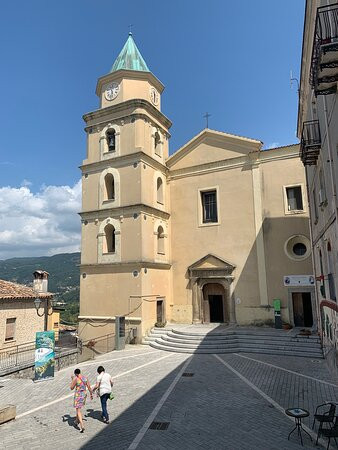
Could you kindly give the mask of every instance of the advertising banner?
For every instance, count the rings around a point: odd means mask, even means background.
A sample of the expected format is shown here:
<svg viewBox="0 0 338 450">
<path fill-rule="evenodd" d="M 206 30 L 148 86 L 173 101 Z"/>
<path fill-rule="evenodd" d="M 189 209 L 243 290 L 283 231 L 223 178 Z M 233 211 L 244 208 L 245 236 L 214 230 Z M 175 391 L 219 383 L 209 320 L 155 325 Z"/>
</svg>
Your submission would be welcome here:
<svg viewBox="0 0 338 450">
<path fill-rule="evenodd" d="M 54 377 L 55 355 L 55 335 L 54 331 L 47 331 L 43 332 L 37 332 L 36 335 L 35 363 L 35 381 L 45 380 Z"/>
</svg>

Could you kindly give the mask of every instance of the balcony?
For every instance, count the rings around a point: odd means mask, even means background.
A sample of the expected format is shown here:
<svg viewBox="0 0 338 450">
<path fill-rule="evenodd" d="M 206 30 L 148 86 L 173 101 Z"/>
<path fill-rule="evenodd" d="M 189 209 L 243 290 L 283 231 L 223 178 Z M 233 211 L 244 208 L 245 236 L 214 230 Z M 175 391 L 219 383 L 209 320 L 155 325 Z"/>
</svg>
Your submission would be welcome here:
<svg viewBox="0 0 338 450">
<path fill-rule="evenodd" d="M 300 146 L 300 157 L 304 165 L 316 165 L 318 157 L 321 147 L 321 138 L 319 125 L 319 121 L 316 120 L 314 121 L 303 122 L 303 127 Z"/>
<path fill-rule="evenodd" d="M 311 63 L 310 78 L 310 83 L 315 92 L 315 95 L 328 95 L 337 92 L 338 70 L 338 2 L 337 4 L 320 7 L 317 10 Z"/>
</svg>

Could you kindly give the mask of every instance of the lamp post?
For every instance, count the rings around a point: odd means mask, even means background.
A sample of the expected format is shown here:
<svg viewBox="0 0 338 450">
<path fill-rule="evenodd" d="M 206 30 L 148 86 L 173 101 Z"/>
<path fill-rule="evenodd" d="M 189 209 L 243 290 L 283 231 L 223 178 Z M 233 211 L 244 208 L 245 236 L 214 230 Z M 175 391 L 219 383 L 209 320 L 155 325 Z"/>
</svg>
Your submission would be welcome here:
<svg viewBox="0 0 338 450">
<path fill-rule="evenodd" d="M 43 302 L 42 301 L 39 297 L 38 297 L 34 299 L 34 303 L 36 310 L 38 316 L 41 317 L 45 316 L 45 322 L 44 326 L 45 330 L 47 330 L 48 322 L 47 318 L 53 314 L 53 310 L 51 307 L 51 312 L 49 313 L 48 311 L 49 307 L 49 303 L 48 299 L 46 299 L 46 303 L 43 305 L 44 307 L 42 314 L 38 312 L 41 307 Z"/>
</svg>

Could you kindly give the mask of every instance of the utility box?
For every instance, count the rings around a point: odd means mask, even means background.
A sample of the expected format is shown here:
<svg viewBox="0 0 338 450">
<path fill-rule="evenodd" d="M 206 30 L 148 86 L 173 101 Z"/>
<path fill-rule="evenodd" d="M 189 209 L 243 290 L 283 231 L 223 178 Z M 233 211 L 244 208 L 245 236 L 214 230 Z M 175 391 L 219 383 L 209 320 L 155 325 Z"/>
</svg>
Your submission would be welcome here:
<svg viewBox="0 0 338 450">
<path fill-rule="evenodd" d="M 125 329 L 125 317 L 123 316 L 116 316 L 115 321 L 115 350 L 123 350 L 125 347 L 125 338 L 126 340 L 125 334 L 126 336 Z"/>
<path fill-rule="evenodd" d="M 273 302 L 274 310 L 275 328 L 278 329 L 282 329 L 281 309 L 281 303 L 280 299 L 274 299 Z"/>
</svg>

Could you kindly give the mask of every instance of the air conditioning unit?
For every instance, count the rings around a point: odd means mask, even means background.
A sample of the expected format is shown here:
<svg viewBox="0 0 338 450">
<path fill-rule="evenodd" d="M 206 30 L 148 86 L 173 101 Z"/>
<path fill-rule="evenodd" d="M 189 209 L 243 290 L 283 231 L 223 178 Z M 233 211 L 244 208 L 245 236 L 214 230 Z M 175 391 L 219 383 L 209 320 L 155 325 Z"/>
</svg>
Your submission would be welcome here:
<svg viewBox="0 0 338 450">
<path fill-rule="evenodd" d="M 319 206 L 322 206 L 326 201 L 326 195 L 324 190 L 322 189 L 320 189 L 318 193 L 319 201 Z"/>
</svg>

